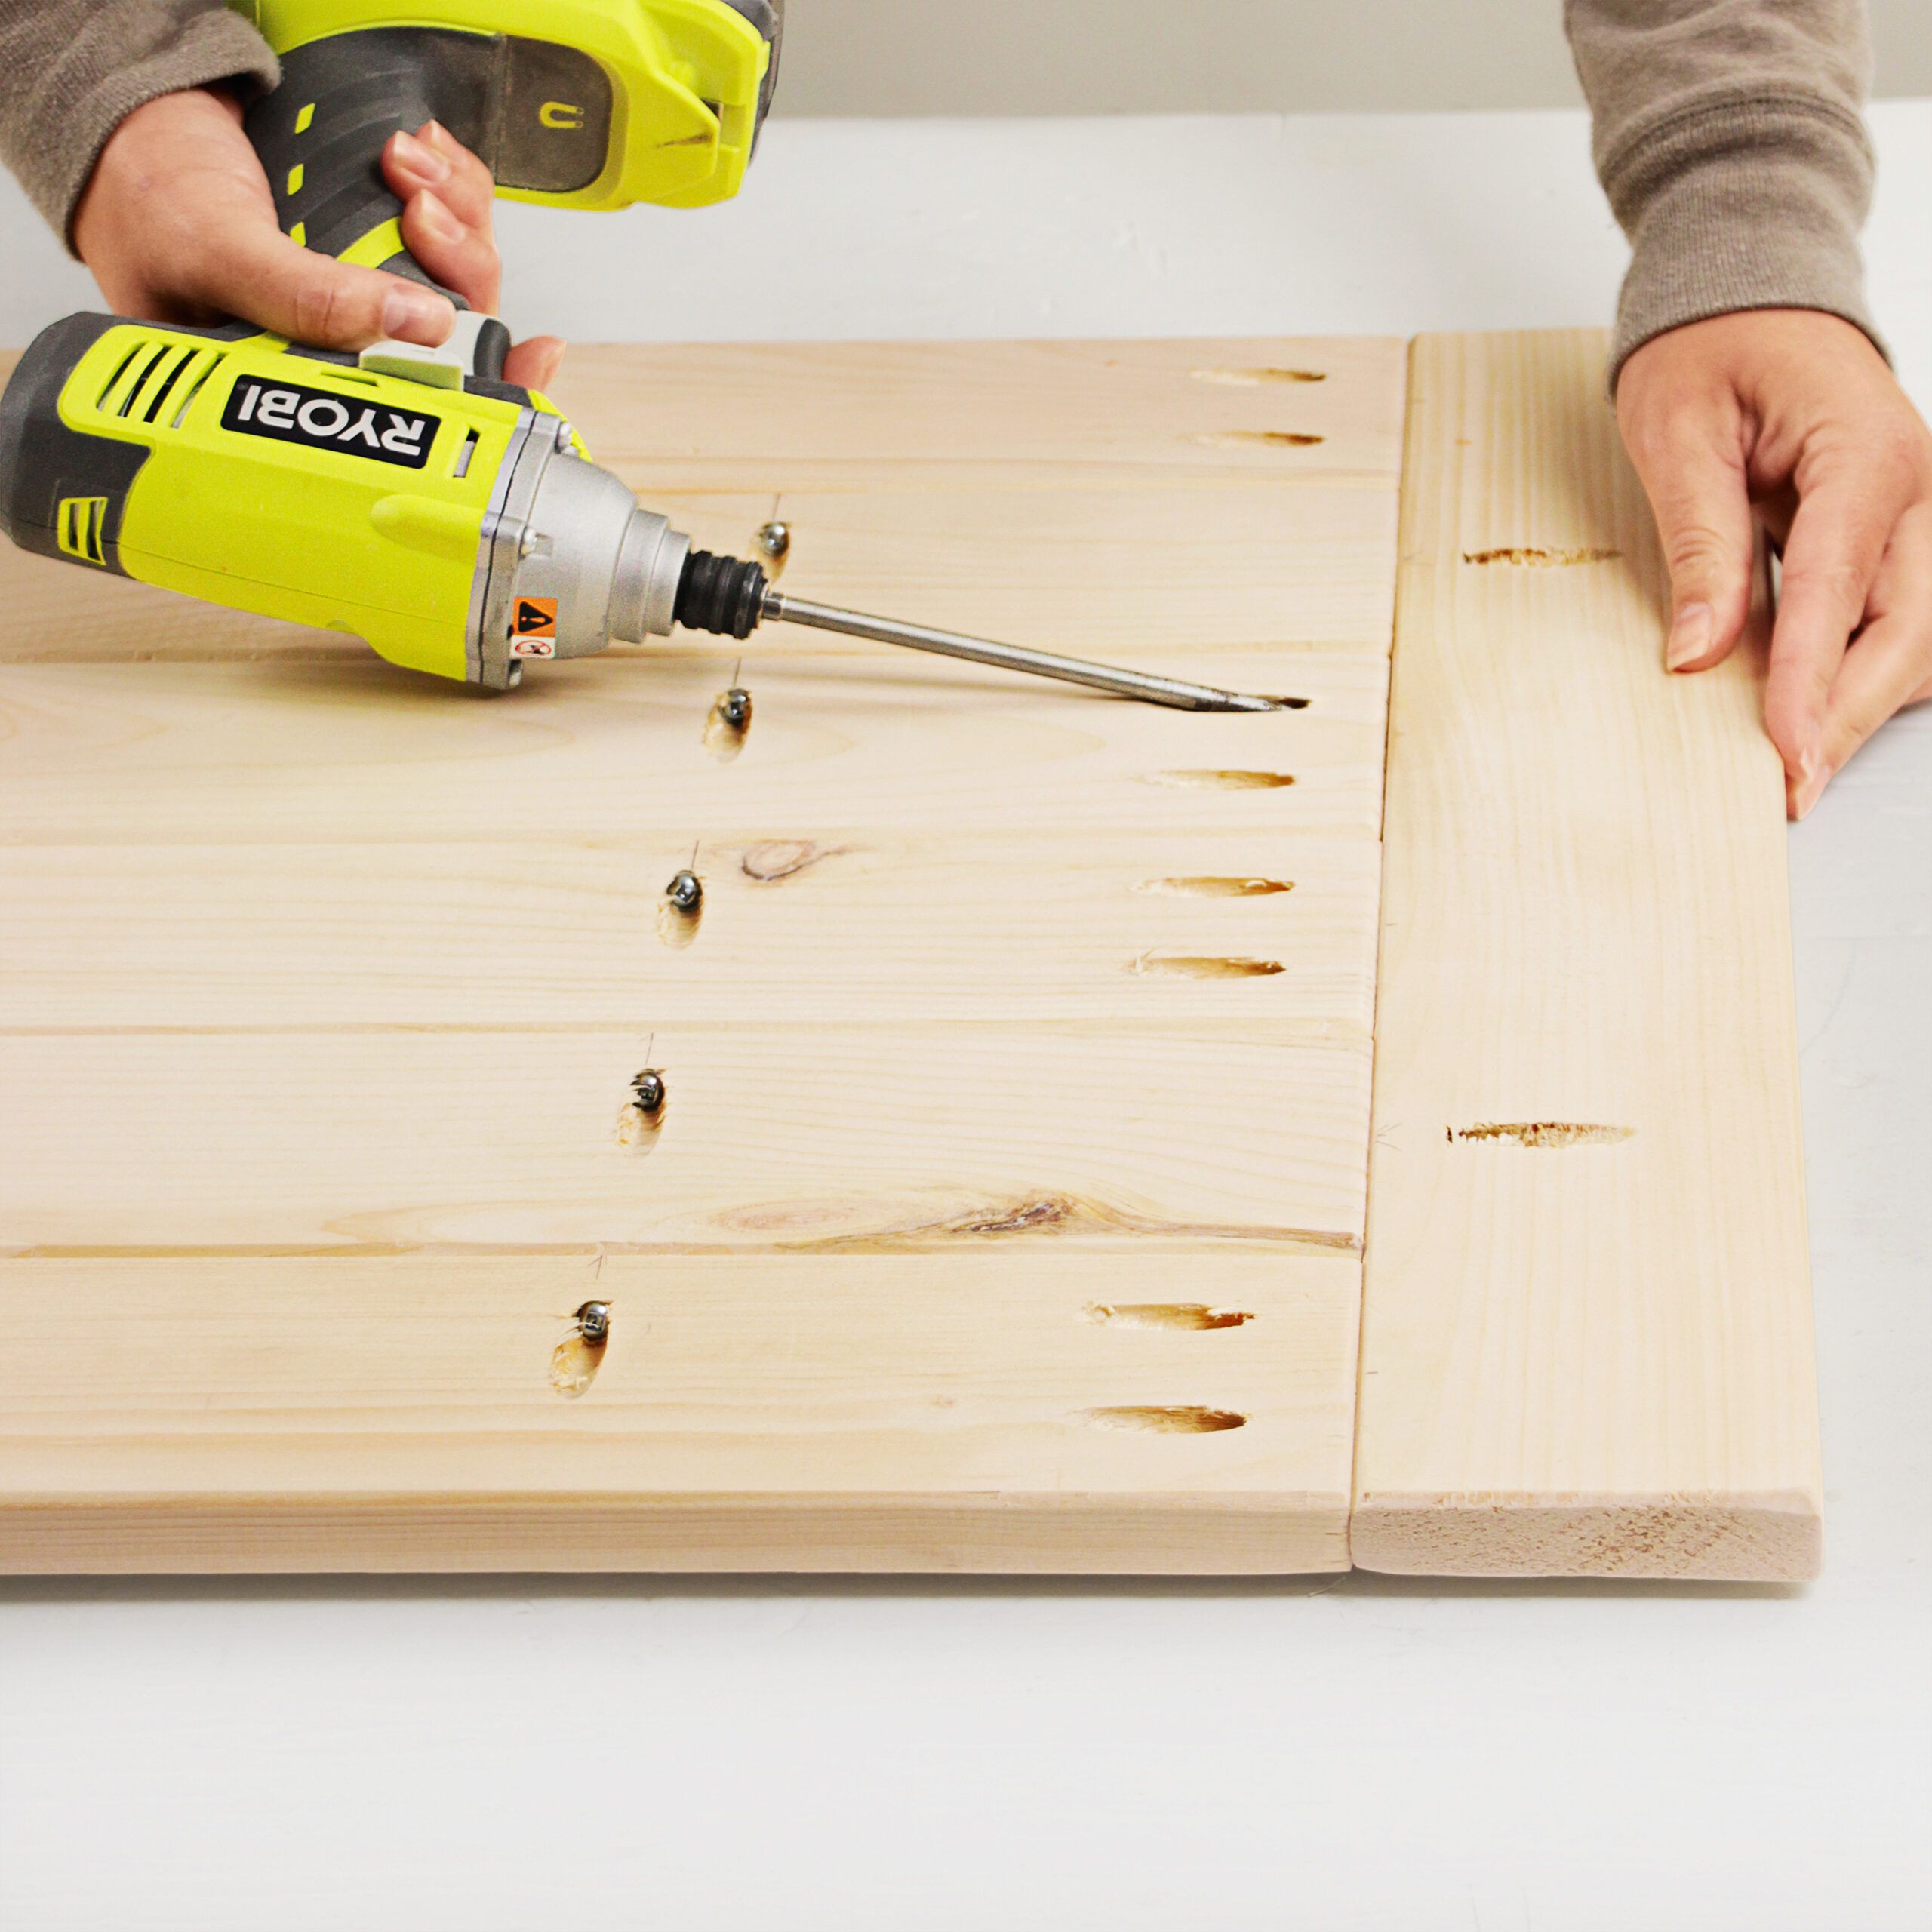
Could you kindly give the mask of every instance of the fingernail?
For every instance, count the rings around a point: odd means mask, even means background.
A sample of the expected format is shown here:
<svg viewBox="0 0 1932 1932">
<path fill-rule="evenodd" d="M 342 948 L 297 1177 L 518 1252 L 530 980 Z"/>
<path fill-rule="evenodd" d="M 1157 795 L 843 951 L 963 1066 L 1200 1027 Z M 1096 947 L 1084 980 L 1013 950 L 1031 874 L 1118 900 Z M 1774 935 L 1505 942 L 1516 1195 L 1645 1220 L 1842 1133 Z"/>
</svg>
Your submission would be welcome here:
<svg viewBox="0 0 1932 1932">
<path fill-rule="evenodd" d="M 394 138 L 395 155 L 411 171 L 431 183 L 446 180 L 451 172 L 450 163 L 441 155 L 408 132 L 399 131 Z"/>
<path fill-rule="evenodd" d="M 461 222 L 435 195 L 426 189 L 416 197 L 414 203 L 418 219 L 435 238 L 448 244 L 463 241 L 466 232 Z"/>
<path fill-rule="evenodd" d="M 1794 820 L 1802 820 L 1815 806 L 1833 774 L 1831 766 L 1814 752 L 1807 751 L 1799 759 L 1790 782 L 1791 816 Z"/>
<path fill-rule="evenodd" d="M 1695 603 L 1685 605 L 1675 615 L 1666 647 L 1667 669 L 1675 671 L 1703 656 L 1709 650 L 1714 629 L 1713 614 L 1707 604 Z"/>
<path fill-rule="evenodd" d="M 401 282 L 386 295 L 382 323 L 386 334 L 392 338 L 441 340 L 453 325 L 453 312 L 447 300 L 432 291 L 405 282 Z"/>
</svg>

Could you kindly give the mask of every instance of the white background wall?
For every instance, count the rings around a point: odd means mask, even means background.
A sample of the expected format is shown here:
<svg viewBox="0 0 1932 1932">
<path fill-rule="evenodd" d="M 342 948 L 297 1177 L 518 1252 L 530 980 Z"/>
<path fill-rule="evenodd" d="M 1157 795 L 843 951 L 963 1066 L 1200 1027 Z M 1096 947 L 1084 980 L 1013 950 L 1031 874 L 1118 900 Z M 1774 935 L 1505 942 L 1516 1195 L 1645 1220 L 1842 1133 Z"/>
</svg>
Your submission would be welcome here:
<svg viewBox="0 0 1932 1932">
<path fill-rule="evenodd" d="M 1580 99 L 1561 30 L 1561 0 L 789 0 L 779 112 L 804 115 L 1038 115 L 1128 112 L 1272 112 L 1538 108 L 1575 105 Z M 1925 0 L 1869 0 L 1880 95 L 1932 95 L 1932 6 Z"/>
</svg>

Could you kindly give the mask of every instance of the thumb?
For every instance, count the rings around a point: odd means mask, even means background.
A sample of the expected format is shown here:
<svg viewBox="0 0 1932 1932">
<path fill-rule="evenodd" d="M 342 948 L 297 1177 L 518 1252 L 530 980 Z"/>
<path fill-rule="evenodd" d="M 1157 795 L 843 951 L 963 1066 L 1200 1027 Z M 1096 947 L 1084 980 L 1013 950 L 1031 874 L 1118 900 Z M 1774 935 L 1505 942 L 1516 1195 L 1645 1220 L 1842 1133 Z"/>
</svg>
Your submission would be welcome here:
<svg viewBox="0 0 1932 1932">
<path fill-rule="evenodd" d="M 1672 671 L 1701 670 L 1727 657 L 1742 634 L 1749 612 L 1755 555 L 1755 536 L 1742 452 L 1724 450 L 1703 436 L 1678 435 L 1649 451 L 1631 452 L 1655 515 L 1671 580 L 1672 617 L 1666 665 Z"/>
<path fill-rule="evenodd" d="M 208 309 L 244 318 L 294 341 L 321 348 L 357 350 L 385 336 L 435 346 L 447 338 L 454 325 L 454 309 L 447 298 L 419 283 L 369 268 L 349 266 L 303 247 L 270 226 L 235 224 L 201 255 L 194 294 Z"/>
</svg>

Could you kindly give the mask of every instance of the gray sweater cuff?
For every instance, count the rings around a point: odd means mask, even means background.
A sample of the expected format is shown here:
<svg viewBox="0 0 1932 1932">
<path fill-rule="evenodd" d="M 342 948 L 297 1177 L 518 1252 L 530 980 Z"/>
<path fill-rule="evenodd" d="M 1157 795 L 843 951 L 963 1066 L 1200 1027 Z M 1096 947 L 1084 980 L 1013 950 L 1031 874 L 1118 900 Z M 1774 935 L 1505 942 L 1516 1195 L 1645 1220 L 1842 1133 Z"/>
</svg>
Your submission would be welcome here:
<svg viewBox="0 0 1932 1932">
<path fill-rule="evenodd" d="M 162 94 L 224 81 L 240 81 L 250 88 L 272 89 L 280 77 L 276 57 L 254 28 L 224 5 L 157 4 L 157 0 L 121 0 L 121 5 L 55 7 L 51 13 L 73 31 L 59 46 L 32 48 L 44 61 L 25 100 L 17 97 L 2 127 L 6 158 L 37 208 L 72 248 L 72 224 L 75 208 L 109 134 L 131 111 Z"/>
<path fill-rule="evenodd" d="M 1610 365 L 1612 386 L 1627 356 L 1651 337 L 1675 327 L 1722 313 L 1763 308 L 1801 308 L 1832 313 L 1859 327 L 1884 352 L 1866 307 L 1857 235 L 1868 205 L 1872 157 L 1862 120 L 1817 99 L 1774 94 L 1684 110 L 1629 135 L 1602 162 L 1603 180 L 1614 210 L 1632 241 L 1633 258 L 1622 291 Z"/>
</svg>

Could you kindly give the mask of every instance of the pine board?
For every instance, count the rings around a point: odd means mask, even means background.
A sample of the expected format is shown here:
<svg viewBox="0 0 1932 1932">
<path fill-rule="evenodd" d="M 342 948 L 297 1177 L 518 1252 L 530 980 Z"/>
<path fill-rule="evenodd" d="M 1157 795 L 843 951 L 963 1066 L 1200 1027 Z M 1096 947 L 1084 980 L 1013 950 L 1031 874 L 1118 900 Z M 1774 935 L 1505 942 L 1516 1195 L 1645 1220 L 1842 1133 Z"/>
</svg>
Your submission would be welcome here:
<svg viewBox="0 0 1932 1932">
<path fill-rule="evenodd" d="M 838 485 L 751 495 L 658 488 L 648 463 L 614 464 L 647 501 L 704 547 L 747 555 L 757 528 L 776 514 L 794 533 L 786 581 L 819 599 L 897 612 L 908 595 L 919 597 L 923 622 L 1088 653 L 1222 653 L 1247 647 L 1386 653 L 1395 477 L 1324 476 L 1298 447 L 1273 455 L 1276 475 L 1262 480 L 1165 466 L 1094 472 L 1029 464 L 1010 489 L 954 478 L 934 462 L 877 459 L 846 466 Z M 0 663 L 257 661 L 367 665 L 368 653 L 357 639 L 208 609 L 145 586 L 9 569 L 14 620 L 0 640 Z M 876 666 L 878 646 L 777 626 L 748 640 L 752 667 L 838 653 Z M 680 648 L 657 641 L 615 648 L 613 663 L 678 657 Z M 601 414 L 579 411 L 601 457 Z"/>
<path fill-rule="evenodd" d="M 0 1566 L 19 1571 L 700 1568 L 1294 1571 L 1383 1570 L 1792 1578 L 1816 1567 L 1820 1512 L 1777 774 L 1757 728 L 1755 663 L 1687 683 L 1658 672 L 1663 572 L 1599 391 L 1600 337 L 1426 340 L 1412 353 L 1392 734 L 1388 685 L 1404 387 L 1402 346 L 1361 341 L 741 346 L 578 352 L 564 398 L 601 456 L 707 546 L 737 549 L 774 512 L 794 530 L 788 583 L 804 593 L 1309 700 L 1277 718 L 1189 718 L 782 629 L 752 641 L 753 731 L 735 761 L 709 755 L 702 721 L 736 658 L 692 641 L 619 650 L 491 703 L 389 672 L 358 645 L 0 553 Z M 662 886 L 693 854 L 708 891 L 694 940 L 660 934 Z M 624 1102 L 647 1059 L 672 1086 L 663 1129 L 638 1136 Z M 610 1303 L 611 1340 L 587 1355 L 574 1311 Z"/>
<path fill-rule="evenodd" d="M 918 1257 L 516 1255 L 14 1260 L 0 1315 L 0 1410 L 6 1417 L 5 1559 L 14 1571 L 725 1569 L 1118 1571 L 1321 1571 L 1346 1567 L 1345 1482 L 1352 1418 L 1334 1370 L 1353 1356 L 1360 1270 L 1353 1256 L 1269 1259 L 1197 1249 L 1184 1257 L 1063 1251 L 1049 1269 L 992 1265 L 978 1251 Z M 572 1400 L 555 1388 L 556 1352 L 571 1347 L 572 1311 L 594 1295 L 613 1309 L 612 1335 L 591 1387 Z M 1214 1310 L 1217 1327 L 1180 1327 L 1188 1308 Z M 1247 1417 L 1239 1429 L 1194 1426 L 1230 1413 Z M 49 1374 L 49 1331 L 69 1337 Z"/>
<path fill-rule="evenodd" d="M 669 876 L 697 840 L 811 838 L 882 829 L 1093 835 L 1137 825 L 1146 830 L 1377 835 L 1387 669 L 1380 654 L 1250 651 L 1187 657 L 1189 675 L 1283 685 L 1309 701 L 1303 712 L 1198 715 L 1032 692 L 943 660 L 796 654 L 745 666 L 755 719 L 743 755 L 720 764 L 701 744 L 709 707 L 731 678 L 736 654 L 666 653 L 654 660 L 594 660 L 515 693 L 515 706 L 407 681 L 369 662 L 179 663 L 149 678 L 123 665 L 21 665 L 7 673 L 8 761 L 0 844 L 137 843 L 195 848 L 236 844 L 474 842 L 496 848 L 533 836 L 594 839 L 618 829 L 653 835 Z M 1149 648 L 1116 651 L 1117 661 L 1155 666 L 1174 658 Z M 660 891 L 656 867 L 639 889 Z"/>
<path fill-rule="evenodd" d="M 388 1246 L 634 1247 L 658 1253 L 956 1246 L 979 1226 L 1041 1234 L 1048 1270 L 1063 1246 L 1252 1242 L 1352 1252 L 1360 1243 L 1367 1121 L 1369 1040 L 1357 1029 L 1309 1036 L 1255 1022 L 872 1023 L 853 1013 L 842 1020 L 606 1031 L 576 1026 L 208 1029 L 10 1035 L 0 1084 L 22 1100 L 0 1148 L 10 1177 L 0 1240 L 25 1253 Z M 164 1132 L 135 1131 L 110 1191 L 101 1187 L 101 1126 L 140 1094 L 177 1096 Z M 654 1145 L 623 1137 L 631 1079 L 647 1059 L 663 1067 L 672 1095 Z"/>
<path fill-rule="evenodd" d="M 1001 493 L 1054 494 L 1075 485 L 1136 491 L 1173 481 L 1315 484 L 1318 493 L 1351 479 L 1384 488 L 1400 481 L 1404 391 L 1390 377 L 1386 339 L 1228 339 L 1208 340 L 976 343 L 866 343 L 813 346 L 803 362 L 795 346 L 749 344 L 573 349 L 565 405 L 600 424 L 599 454 L 638 488 L 663 491 L 788 492 L 812 488 L 847 488 L 870 466 L 888 464 L 907 488 L 966 488 L 989 480 Z"/>
<path fill-rule="evenodd" d="M 1187 979 L 1192 1017 L 1371 1028 L 1374 968 L 1359 934 L 1376 918 L 1380 853 L 1375 840 L 1342 833 L 1297 835 L 1292 877 L 1257 872 L 1279 835 L 1263 822 L 1246 831 L 1096 832 L 1075 843 L 1031 828 L 997 833 L 837 829 L 809 838 L 701 839 L 697 860 L 707 881 L 701 946 L 652 954 L 648 1014 L 656 1026 L 728 1025 L 752 1011 L 770 1023 L 832 1019 L 859 999 L 875 1020 L 1158 1021 L 1172 1009 L 1175 978 Z M 691 855 L 669 825 L 654 836 L 294 845 L 232 842 L 165 851 L 140 844 L 0 844 L 0 980 L 37 1026 L 83 1029 L 389 1026 L 481 1027 L 503 1023 L 505 986 L 522 987 L 521 1012 L 617 1030 L 641 1018 L 638 905 Z M 131 922 L 145 934 L 143 955 L 131 958 L 122 943 Z M 1228 959 L 1250 962 L 1254 974 L 1214 977 Z M 1053 867 L 1053 890 L 1015 889 Z"/>
<path fill-rule="evenodd" d="M 1600 397 L 1601 337 L 1561 334 L 1426 338 L 1414 350 L 1389 762 L 1373 1153 L 1353 1548 L 1358 1564 L 1396 1571 L 1795 1579 L 1817 1569 L 1821 1514 L 1780 771 L 1759 724 L 1762 636 L 1718 672 L 1684 679 L 1660 674 L 1666 583 L 1647 510 Z"/>
<path fill-rule="evenodd" d="M 774 509 L 794 531 L 786 582 L 814 595 L 1307 698 L 1306 709 L 1261 718 L 1191 718 L 811 635 L 759 637 L 743 666 L 756 712 L 740 756 L 713 758 L 702 726 L 735 654 L 657 645 L 565 667 L 494 703 L 391 672 L 348 640 L 251 622 L 9 554 L 0 589 L 20 617 L 1 651 L 0 886 L 18 912 L 1 932 L 0 1561 L 16 1569 L 786 1567 L 1280 1571 L 1345 1567 L 1364 1202 L 1381 785 L 1404 376 L 1401 344 L 1268 343 L 596 352 L 577 358 L 565 400 L 596 450 L 703 542 L 738 549 Z M 694 853 L 708 894 L 690 944 L 660 933 L 663 884 Z M 648 1060 L 670 1084 L 662 1128 L 639 1133 L 629 1083 Z M 574 1311 L 608 1301 L 611 1340 L 586 1352 Z"/>
</svg>

